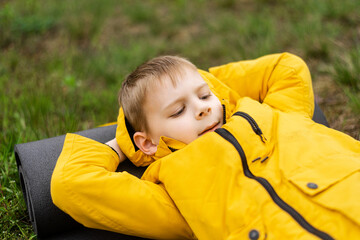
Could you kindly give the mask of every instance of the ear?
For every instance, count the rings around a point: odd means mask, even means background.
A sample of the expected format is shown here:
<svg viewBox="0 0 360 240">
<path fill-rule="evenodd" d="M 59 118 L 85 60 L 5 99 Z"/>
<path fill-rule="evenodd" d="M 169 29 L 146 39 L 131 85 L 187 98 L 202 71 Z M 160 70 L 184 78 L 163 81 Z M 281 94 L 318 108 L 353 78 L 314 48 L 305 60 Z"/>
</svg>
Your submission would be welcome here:
<svg viewBox="0 0 360 240">
<path fill-rule="evenodd" d="M 156 153 L 157 149 L 157 145 L 154 143 L 152 141 L 145 132 L 135 132 L 135 133 L 133 136 L 134 141 L 137 146 L 141 151 L 147 155 L 153 155 Z"/>
</svg>

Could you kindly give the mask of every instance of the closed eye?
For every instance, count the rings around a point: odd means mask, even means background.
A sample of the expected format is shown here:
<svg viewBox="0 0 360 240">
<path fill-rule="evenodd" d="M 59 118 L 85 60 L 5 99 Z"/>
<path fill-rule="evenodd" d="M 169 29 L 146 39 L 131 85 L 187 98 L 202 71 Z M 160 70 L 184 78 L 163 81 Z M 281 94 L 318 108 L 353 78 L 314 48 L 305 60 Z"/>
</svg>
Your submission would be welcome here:
<svg viewBox="0 0 360 240">
<path fill-rule="evenodd" d="M 180 110 L 175 113 L 171 115 L 169 116 L 173 118 L 180 116 L 184 111 L 185 109 L 185 106 L 183 106 Z"/>
<path fill-rule="evenodd" d="M 207 94 L 200 97 L 201 100 L 205 100 L 209 98 L 211 95 L 212 94 Z"/>
</svg>

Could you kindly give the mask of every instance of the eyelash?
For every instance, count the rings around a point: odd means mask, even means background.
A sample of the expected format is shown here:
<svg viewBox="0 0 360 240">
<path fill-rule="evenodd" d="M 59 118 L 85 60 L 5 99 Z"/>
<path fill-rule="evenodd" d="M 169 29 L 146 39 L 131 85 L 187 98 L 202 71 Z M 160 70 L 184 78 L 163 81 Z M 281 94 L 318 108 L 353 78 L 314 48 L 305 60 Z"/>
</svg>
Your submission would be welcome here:
<svg viewBox="0 0 360 240">
<path fill-rule="evenodd" d="M 183 106 L 180 110 L 170 116 L 170 117 L 174 118 L 180 115 L 181 115 L 181 113 L 185 110 L 185 106 Z"/>
<path fill-rule="evenodd" d="M 211 96 L 211 94 L 206 94 L 208 95 L 205 95 L 201 97 L 200 98 L 200 99 L 205 100 Z"/>
</svg>

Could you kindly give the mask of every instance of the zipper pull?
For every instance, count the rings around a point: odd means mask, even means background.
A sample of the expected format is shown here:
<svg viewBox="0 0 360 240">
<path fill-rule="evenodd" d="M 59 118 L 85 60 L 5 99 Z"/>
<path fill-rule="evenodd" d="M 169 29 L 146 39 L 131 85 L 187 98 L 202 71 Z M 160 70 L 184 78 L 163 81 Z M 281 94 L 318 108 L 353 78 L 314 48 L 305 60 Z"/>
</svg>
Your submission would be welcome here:
<svg viewBox="0 0 360 240">
<path fill-rule="evenodd" d="M 261 133 L 259 136 L 260 136 L 262 142 L 265 143 L 267 142 L 267 140 L 265 136 L 263 136 L 265 135 Z"/>
<path fill-rule="evenodd" d="M 266 161 L 269 157 L 267 156 L 262 159 L 260 158 L 262 157 L 255 158 L 257 159 L 252 160 L 252 163 L 257 162 L 255 161 L 261 160 L 260 162 L 262 163 Z"/>
<path fill-rule="evenodd" d="M 252 128 L 256 135 L 258 135 L 263 143 L 266 143 L 267 141 L 267 140 L 262 132 L 260 128 L 254 119 L 248 114 L 244 112 L 240 112 L 240 111 L 233 114 L 234 115 L 240 116 L 247 120 Z"/>
<path fill-rule="evenodd" d="M 254 132 L 258 135 L 263 143 L 266 143 L 267 141 L 266 137 L 265 137 L 260 128 L 257 124 L 253 127 L 255 128 Z"/>
</svg>

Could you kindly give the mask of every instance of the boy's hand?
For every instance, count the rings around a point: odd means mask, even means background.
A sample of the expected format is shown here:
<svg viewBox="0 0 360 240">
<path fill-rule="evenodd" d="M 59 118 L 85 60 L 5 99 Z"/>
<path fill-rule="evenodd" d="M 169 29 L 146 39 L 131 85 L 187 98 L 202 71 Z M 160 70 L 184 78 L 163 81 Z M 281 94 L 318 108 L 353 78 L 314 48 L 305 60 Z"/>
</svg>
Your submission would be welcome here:
<svg viewBox="0 0 360 240">
<path fill-rule="evenodd" d="M 105 143 L 106 144 L 111 147 L 118 153 L 120 160 L 120 162 L 124 161 L 126 158 L 126 157 L 122 152 L 116 140 L 116 138 L 113 139 Z"/>
</svg>

